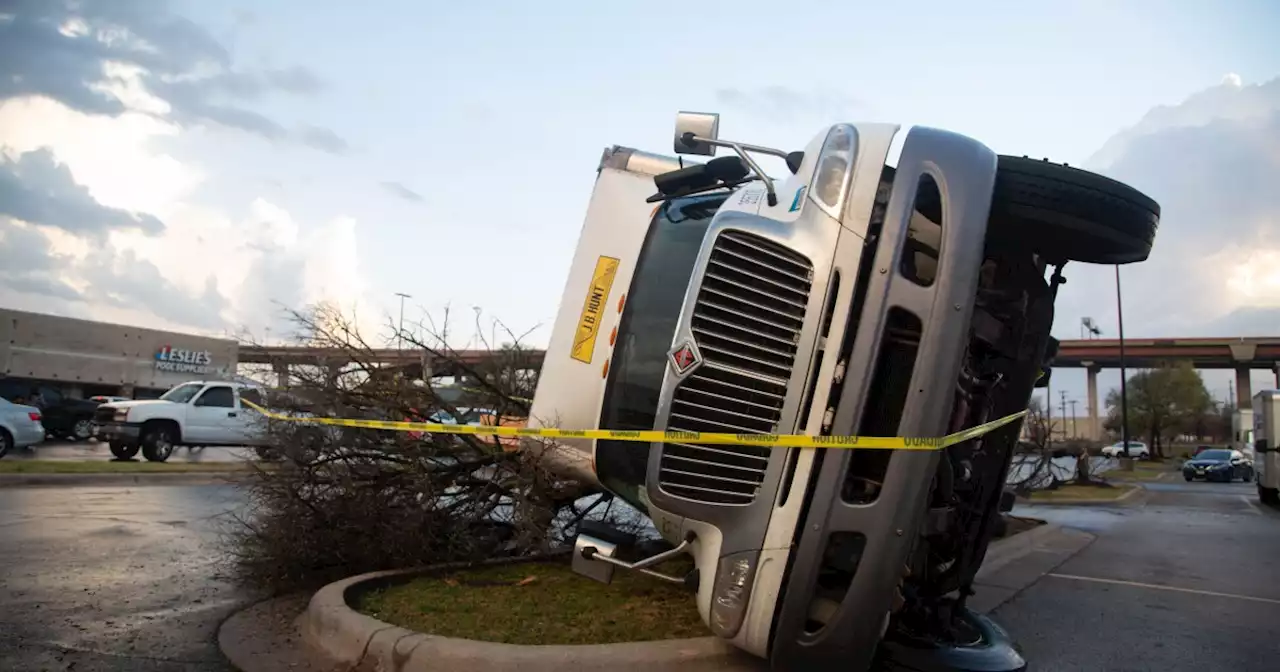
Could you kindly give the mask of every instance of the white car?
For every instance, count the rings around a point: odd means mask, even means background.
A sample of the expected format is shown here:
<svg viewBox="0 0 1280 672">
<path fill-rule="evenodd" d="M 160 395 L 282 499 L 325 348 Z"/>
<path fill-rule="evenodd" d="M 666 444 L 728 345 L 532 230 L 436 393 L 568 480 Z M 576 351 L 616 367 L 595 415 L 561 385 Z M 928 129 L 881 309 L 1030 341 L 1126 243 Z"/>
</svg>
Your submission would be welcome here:
<svg viewBox="0 0 1280 672">
<path fill-rule="evenodd" d="M 44 440 L 46 434 L 40 410 L 36 407 L 16 404 L 0 398 L 0 458 L 15 448 L 23 448 L 37 444 Z"/>
<path fill-rule="evenodd" d="M 1128 455 L 1125 454 L 1124 442 L 1122 441 L 1109 446 L 1103 447 L 1100 452 L 1104 457 L 1127 457 L 1141 459 L 1150 459 L 1150 451 L 1145 443 L 1136 441 L 1128 441 L 1129 448 Z"/>
</svg>

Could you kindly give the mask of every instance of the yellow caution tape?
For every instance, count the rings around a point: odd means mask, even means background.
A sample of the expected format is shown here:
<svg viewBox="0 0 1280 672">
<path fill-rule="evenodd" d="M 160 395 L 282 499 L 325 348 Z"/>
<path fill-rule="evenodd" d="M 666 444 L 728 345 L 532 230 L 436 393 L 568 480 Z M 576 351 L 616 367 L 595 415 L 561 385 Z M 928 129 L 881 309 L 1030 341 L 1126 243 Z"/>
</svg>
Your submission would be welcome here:
<svg viewBox="0 0 1280 672">
<path fill-rule="evenodd" d="M 273 413 L 262 407 L 242 399 L 242 403 L 272 419 L 347 427 L 399 431 L 507 437 L 532 437 L 556 439 L 597 439 L 647 443 L 677 443 L 707 445 L 748 445 L 772 447 L 887 449 L 906 450 L 935 450 L 976 438 L 1019 419 L 1028 412 L 1023 411 L 959 432 L 938 438 L 786 435 L 772 434 L 739 434 L 673 431 L 575 430 L 548 428 L 526 428 L 503 426 L 483 426 L 395 421 L 324 418 L 316 417 L 298 418 Z"/>
</svg>

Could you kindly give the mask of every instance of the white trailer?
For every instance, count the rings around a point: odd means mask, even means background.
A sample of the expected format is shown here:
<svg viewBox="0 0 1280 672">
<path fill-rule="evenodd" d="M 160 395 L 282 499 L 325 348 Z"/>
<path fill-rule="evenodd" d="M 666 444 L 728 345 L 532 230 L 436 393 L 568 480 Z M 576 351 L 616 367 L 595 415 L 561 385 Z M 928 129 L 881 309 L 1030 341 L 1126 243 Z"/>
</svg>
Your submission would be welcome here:
<svg viewBox="0 0 1280 672">
<path fill-rule="evenodd" d="M 1268 390 L 1257 393 L 1252 400 L 1253 410 L 1252 447 L 1258 496 L 1263 503 L 1273 505 L 1280 504 L 1280 390 Z"/>
</svg>

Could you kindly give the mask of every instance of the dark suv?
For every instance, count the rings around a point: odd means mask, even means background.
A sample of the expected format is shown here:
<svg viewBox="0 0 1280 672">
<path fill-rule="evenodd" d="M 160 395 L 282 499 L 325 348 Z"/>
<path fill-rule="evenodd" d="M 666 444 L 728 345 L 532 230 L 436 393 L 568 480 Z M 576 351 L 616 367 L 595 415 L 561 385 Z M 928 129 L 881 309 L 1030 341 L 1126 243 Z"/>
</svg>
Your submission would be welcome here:
<svg viewBox="0 0 1280 672">
<path fill-rule="evenodd" d="M 88 400 L 70 398 L 55 388 L 46 384 L 12 380 L 0 381 L 0 396 L 16 403 L 19 399 L 26 404 L 40 408 L 42 413 L 42 421 L 47 433 L 51 437 L 72 440 L 88 440 L 92 435 L 92 416 L 99 403 Z"/>
</svg>

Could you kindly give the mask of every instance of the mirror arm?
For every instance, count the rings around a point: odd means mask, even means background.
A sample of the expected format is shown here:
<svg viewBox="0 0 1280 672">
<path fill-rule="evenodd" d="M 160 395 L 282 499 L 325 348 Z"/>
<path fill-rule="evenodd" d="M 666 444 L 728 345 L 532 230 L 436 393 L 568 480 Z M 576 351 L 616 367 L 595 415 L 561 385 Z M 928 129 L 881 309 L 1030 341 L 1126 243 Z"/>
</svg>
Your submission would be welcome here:
<svg viewBox="0 0 1280 672">
<path fill-rule="evenodd" d="M 696 141 L 707 143 L 713 146 L 732 148 L 739 156 L 760 178 L 765 183 L 767 194 L 767 202 L 770 207 L 776 206 L 778 201 L 773 183 L 755 161 L 749 156 L 748 152 L 758 152 L 786 159 L 788 154 L 780 150 L 764 147 L 697 136 L 692 133 L 685 133 L 683 138 L 688 145 Z"/>
</svg>

